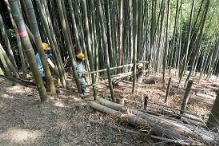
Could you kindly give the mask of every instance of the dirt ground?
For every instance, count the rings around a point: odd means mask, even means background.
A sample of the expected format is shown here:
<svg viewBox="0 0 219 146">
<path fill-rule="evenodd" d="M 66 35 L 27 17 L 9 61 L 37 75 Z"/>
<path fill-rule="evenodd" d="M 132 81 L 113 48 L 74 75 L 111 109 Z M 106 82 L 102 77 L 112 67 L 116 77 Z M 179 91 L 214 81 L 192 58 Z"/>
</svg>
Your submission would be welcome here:
<svg viewBox="0 0 219 146">
<path fill-rule="evenodd" d="M 95 145 L 102 146 L 112 145 L 121 146 L 130 145 L 137 146 L 158 145 L 161 143 L 153 141 L 148 138 L 135 133 L 131 133 L 116 129 L 109 126 L 98 124 L 98 122 L 116 126 L 122 127 L 115 118 L 93 110 L 87 104 L 89 100 L 93 100 L 90 88 L 90 93 L 86 93 L 86 98 L 82 100 L 76 92 L 68 92 L 63 89 L 56 99 L 51 99 L 47 102 L 41 104 L 39 98 L 36 88 L 29 87 L 16 83 L 4 78 L 0 77 L 0 146 L 73 146 L 77 145 L 86 146 Z M 131 91 L 131 84 L 127 82 L 119 82 L 115 90 L 115 95 L 122 97 L 134 102 L 136 107 L 141 108 L 142 97 L 146 94 L 149 98 L 149 105 L 152 106 L 167 105 L 174 109 L 180 109 L 180 108 L 184 94 L 184 87 L 176 88 L 178 80 L 172 76 L 172 83 L 168 104 L 164 104 L 165 90 L 161 82 L 161 76 L 158 75 L 154 76 L 156 83 L 152 84 L 137 85 L 136 93 L 132 96 Z M 219 87 L 219 81 L 215 78 L 208 81 L 202 81 L 201 84 L 196 84 L 196 77 L 194 77 L 195 83 L 191 92 L 187 110 L 192 113 L 206 120 L 213 103 L 216 96 L 215 90 Z M 105 97 L 109 96 L 109 89 L 105 86 L 99 86 L 99 96 Z M 167 82 L 169 77 L 165 78 Z M 97 121 L 96 123 L 91 121 Z M 123 128 L 129 128 L 128 126 Z"/>
</svg>

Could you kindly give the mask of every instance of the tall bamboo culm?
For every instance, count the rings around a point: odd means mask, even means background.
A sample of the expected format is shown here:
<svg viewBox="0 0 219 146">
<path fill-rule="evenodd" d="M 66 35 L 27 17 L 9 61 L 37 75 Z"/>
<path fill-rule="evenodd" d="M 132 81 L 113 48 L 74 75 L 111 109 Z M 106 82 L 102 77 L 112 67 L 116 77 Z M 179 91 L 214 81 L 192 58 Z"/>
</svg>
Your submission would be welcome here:
<svg viewBox="0 0 219 146">
<path fill-rule="evenodd" d="M 44 86 L 43 81 L 38 70 L 36 62 L 34 58 L 35 58 L 35 56 L 34 51 L 32 46 L 28 35 L 27 32 L 24 20 L 22 14 L 20 10 L 19 4 L 17 0 L 9 0 L 9 2 L 12 12 L 13 17 L 16 23 L 18 29 L 18 33 L 21 38 L 22 44 L 24 46 L 24 50 L 26 54 L 30 68 L 33 74 L 34 79 L 37 84 L 37 88 L 39 92 L 40 98 L 42 102 L 46 100 L 47 100 L 48 96 L 47 95 L 46 90 Z"/>
</svg>

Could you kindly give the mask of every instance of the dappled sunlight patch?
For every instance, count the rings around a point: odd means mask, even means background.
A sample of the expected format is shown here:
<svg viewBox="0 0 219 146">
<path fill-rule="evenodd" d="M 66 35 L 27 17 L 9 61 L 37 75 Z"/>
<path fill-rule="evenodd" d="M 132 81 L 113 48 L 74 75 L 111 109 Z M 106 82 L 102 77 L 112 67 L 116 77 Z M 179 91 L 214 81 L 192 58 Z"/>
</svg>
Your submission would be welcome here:
<svg viewBox="0 0 219 146">
<path fill-rule="evenodd" d="M 55 101 L 54 104 L 54 106 L 61 107 L 66 107 L 66 105 L 64 105 L 64 103 L 60 101 Z"/>
<path fill-rule="evenodd" d="M 72 98 L 76 101 L 81 101 L 81 99 L 79 98 L 74 97 Z"/>
<path fill-rule="evenodd" d="M 25 91 L 25 87 L 17 85 L 18 86 L 11 86 L 6 88 L 6 91 L 9 93 L 13 93 L 11 94 L 16 93 L 24 93 Z"/>
<path fill-rule="evenodd" d="M 3 92 L 0 96 L 0 100 L 2 98 L 9 99 L 13 99 L 15 97 L 4 93 Z"/>
<path fill-rule="evenodd" d="M 0 133 L 0 139 L 10 140 L 12 142 L 20 143 L 29 141 L 33 142 L 35 140 L 40 136 L 42 135 L 42 133 L 38 131 L 34 130 L 24 129 L 15 128 L 12 128 L 8 129 L 5 133 L 4 131 L 1 135 Z"/>
</svg>

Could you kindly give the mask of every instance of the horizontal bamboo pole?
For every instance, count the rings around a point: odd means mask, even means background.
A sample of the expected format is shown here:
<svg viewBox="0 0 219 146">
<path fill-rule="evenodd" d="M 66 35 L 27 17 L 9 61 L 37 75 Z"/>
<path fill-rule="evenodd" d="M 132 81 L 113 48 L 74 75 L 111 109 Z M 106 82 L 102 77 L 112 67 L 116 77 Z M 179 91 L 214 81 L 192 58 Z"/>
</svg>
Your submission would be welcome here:
<svg viewBox="0 0 219 146">
<path fill-rule="evenodd" d="M 128 65 L 124 65 L 113 67 L 111 67 L 110 70 L 119 69 L 120 68 L 127 67 L 131 66 L 132 68 L 133 64 L 126 64 Z M 107 69 L 102 69 L 100 70 L 94 71 L 87 73 L 90 74 L 97 73 L 107 71 Z M 142 63 L 145 64 L 143 63 L 147 64 L 150 62 L 146 61 L 139 61 L 139 63 Z"/>
</svg>

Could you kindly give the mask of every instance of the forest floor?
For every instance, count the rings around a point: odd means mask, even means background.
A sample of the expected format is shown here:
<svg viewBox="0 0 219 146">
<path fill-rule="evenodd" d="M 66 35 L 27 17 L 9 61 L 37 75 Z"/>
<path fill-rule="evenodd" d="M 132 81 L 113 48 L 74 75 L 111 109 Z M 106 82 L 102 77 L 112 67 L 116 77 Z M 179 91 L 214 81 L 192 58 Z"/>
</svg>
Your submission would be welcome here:
<svg viewBox="0 0 219 146">
<path fill-rule="evenodd" d="M 162 143 L 154 141 L 148 137 L 145 137 L 136 133 L 128 132 L 113 128 L 113 126 L 129 129 L 129 125 L 122 125 L 115 117 L 101 113 L 90 108 L 87 103 L 91 100 L 93 100 L 92 93 L 92 89 L 86 94 L 86 98 L 82 99 L 76 92 L 63 90 L 61 88 L 61 92 L 56 99 L 49 99 L 48 101 L 41 104 L 38 93 L 35 87 L 30 87 L 19 84 L 5 78 L 0 77 L 0 146 L 73 146 L 77 145 L 86 146 L 95 145 L 102 146 L 113 145 L 120 146 L 131 145 L 136 146 L 159 145 Z M 219 80 L 215 77 L 207 81 L 203 80 L 200 84 L 197 84 L 197 77 L 193 77 L 194 85 L 190 94 L 187 110 L 191 113 L 196 115 L 206 121 L 216 96 L 216 90 L 219 86 Z M 164 103 L 165 93 L 161 80 L 161 75 L 153 75 L 153 77 L 156 81 L 155 84 L 149 84 L 137 85 L 135 95 L 131 94 L 131 84 L 128 82 L 119 81 L 115 90 L 115 95 L 125 98 L 138 104 L 132 106 L 138 106 L 141 108 L 142 97 L 146 95 L 149 97 L 149 105 L 153 107 L 159 105 L 167 105 Z M 176 76 L 171 75 L 172 81 L 168 105 L 174 109 L 180 109 L 184 93 L 184 88 L 182 87 L 177 88 L 177 84 L 178 80 Z M 99 96 L 105 97 L 109 97 L 109 89 L 104 85 L 99 85 L 98 88 L 99 92 Z M 169 76 L 166 77 L 166 82 L 168 82 Z M 97 124 L 99 123 L 107 123 L 105 124 Z"/>
</svg>

